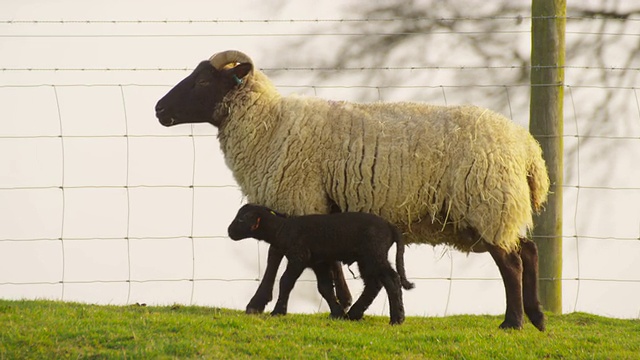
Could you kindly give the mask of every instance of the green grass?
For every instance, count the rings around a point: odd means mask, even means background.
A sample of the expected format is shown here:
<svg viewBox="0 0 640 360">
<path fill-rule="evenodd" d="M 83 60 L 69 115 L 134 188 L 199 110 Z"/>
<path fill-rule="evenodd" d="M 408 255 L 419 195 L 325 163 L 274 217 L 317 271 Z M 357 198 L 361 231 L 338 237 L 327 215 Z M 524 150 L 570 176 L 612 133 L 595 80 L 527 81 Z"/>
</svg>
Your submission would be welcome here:
<svg viewBox="0 0 640 360">
<path fill-rule="evenodd" d="M 362 321 L 354 322 L 328 319 L 328 314 L 303 315 L 294 313 L 283 317 L 272 317 L 268 315 L 246 315 L 240 311 L 215 308 L 176 306 L 170 307 L 104 306 L 46 301 L 0 301 L 0 359 L 187 359 L 191 358 L 220 359 L 262 358 L 275 359 L 443 359 L 640 359 L 640 320 L 618 320 L 580 313 L 548 316 L 547 332 L 541 333 L 528 323 L 522 331 L 505 331 L 497 329 L 502 316 L 409 317 L 402 326 L 389 326 L 387 317 L 367 316 Z"/>
</svg>

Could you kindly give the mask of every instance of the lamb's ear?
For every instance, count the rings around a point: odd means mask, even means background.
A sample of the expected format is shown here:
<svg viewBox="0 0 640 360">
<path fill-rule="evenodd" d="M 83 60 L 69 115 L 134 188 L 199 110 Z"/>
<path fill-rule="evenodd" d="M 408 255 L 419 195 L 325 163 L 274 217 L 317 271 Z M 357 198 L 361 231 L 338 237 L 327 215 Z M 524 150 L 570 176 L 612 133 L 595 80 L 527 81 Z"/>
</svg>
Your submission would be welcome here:
<svg viewBox="0 0 640 360">
<path fill-rule="evenodd" d="M 254 231 L 258 229 L 259 227 L 261 218 L 259 217 L 258 217 L 255 224 L 251 226 L 251 231 Z"/>
<path fill-rule="evenodd" d="M 243 80 L 253 69 L 253 65 L 250 63 L 241 63 L 236 66 L 227 70 L 227 71 L 231 77 L 235 79 L 237 84 L 239 85 Z"/>
</svg>

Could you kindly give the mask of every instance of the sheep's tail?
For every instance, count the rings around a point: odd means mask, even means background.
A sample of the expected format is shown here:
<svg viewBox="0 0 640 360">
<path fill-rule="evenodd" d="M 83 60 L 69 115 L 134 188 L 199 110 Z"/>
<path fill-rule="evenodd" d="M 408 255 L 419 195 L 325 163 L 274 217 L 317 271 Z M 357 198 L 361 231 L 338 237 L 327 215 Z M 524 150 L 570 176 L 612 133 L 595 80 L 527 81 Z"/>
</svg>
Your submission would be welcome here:
<svg viewBox="0 0 640 360">
<path fill-rule="evenodd" d="M 532 145 L 529 153 L 530 155 L 527 171 L 527 179 L 530 190 L 531 198 L 531 204 L 533 209 L 536 213 L 540 213 L 547 198 L 550 182 L 545 162 L 542 155 L 542 150 L 537 141 L 532 140 Z"/>
<path fill-rule="evenodd" d="M 402 287 L 407 290 L 413 289 L 415 287 L 414 283 L 408 281 L 405 270 L 404 259 L 404 250 L 405 246 L 402 233 L 394 226 L 390 225 L 392 227 L 397 248 L 396 255 L 396 266 L 398 274 L 399 274 Z"/>
</svg>

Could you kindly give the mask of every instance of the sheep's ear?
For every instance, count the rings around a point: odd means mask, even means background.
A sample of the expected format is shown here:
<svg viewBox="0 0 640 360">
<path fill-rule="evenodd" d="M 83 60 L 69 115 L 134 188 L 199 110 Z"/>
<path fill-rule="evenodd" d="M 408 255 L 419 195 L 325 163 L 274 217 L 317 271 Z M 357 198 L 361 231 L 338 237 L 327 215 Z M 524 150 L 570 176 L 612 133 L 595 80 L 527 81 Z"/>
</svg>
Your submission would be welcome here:
<svg viewBox="0 0 640 360">
<path fill-rule="evenodd" d="M 236 66 L 227 70 L 230 76 L 235 79 L 238 84 L 242 83 L 242 79 L 248 75 L 252 70 L 254 66 L 250 63 L 241 63 Z"/>
<path fill-rule="evenodd" d="M 254 231 L 258 229 L 259 227 L 261 218 L 259 217 L 258 217 L 255 224 L 251 226 L 251 231 Z"/>
</svg>

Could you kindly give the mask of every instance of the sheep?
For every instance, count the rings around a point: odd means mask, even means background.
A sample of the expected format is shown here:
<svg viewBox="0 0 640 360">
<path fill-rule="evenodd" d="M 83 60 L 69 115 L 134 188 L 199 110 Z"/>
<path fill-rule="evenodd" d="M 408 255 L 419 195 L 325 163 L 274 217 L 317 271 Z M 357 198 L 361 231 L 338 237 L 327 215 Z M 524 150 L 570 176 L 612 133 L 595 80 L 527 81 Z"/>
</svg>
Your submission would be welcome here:
<svg viewBox="0 0 640 360">
<path fill-rule="evenodd" d="M 538 296 L 538 254 L 536 245 L 523 234 L 533 226 L 533 212 L 540 212 L 547 198 L 549 180 L 540 146 L 527 130 L 494 111 L 470 105 L 445 106 L 408 102 L 354 103 L 294 95 L 282 96 L 267 77 L 255 67 L 250 57 L 239 51 L 231 50 L 215 54 L 207 61 L 201 62 L 194 71 L 159 100 L 155 108 L 158 121 L 165 126 L 187 123 L 209 123 L 218 128 L 217 136 L 226 161 L 247 200 L 289 215 L 356 211 L 376 214 L 396 225 L 405 235 L 405 243 L 446 244 L 464 252 L 489 252 L 499 269 L 505 287 L 506 309 L 501 328 L 521 329 L 523 325 L 523 311 L 536 328 L 544 332 L 545 319 Z M 283 256 L 282 252 L 272 246 L 269 251 L 267 268 L 260 286 L 247 306 L 247 313 L 261 312 L 270 300 L 277 270 Z M 350 300 L 342 271 L 337 265 L 335 279 L 337 296 Z"/>
<path fill-rule="evenodd" d="M 286 217 L 266 207 L 250 204 L 242 206 L 228 228 L 229 237 L 235 241 L 251 237 L 263 241 L 282 250 L 289 261 L 280 281 L 280 294 L 271 315 L 285 315 L 290 293 L 295 283 L 305 268 L 312 268 L 316 275 L 318 290 L 329 306 L 332 317 L 360 320 L 383 286 L 388 294 L 390 313 L 390 324 L 402 324 L 405 318 L 401 287 L 408 290 L 415 286 L 407 280 L 404 267 L 404 245 L 401 233 L 396 227 L 385 220 L 373 214 L 354 212 Z M 361 296 L 346 313 L 333 292 L 333 284 L 330 265 L 337 260 L 349 265 L 356 261 L 365 285 Z M 397 247 L 396 256 L 397 273 L 387 259 L 388 251 L 395 242 Z"/>
</svg>

